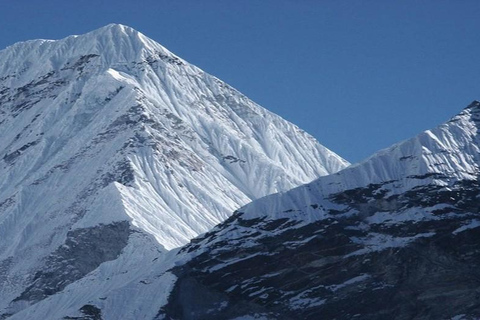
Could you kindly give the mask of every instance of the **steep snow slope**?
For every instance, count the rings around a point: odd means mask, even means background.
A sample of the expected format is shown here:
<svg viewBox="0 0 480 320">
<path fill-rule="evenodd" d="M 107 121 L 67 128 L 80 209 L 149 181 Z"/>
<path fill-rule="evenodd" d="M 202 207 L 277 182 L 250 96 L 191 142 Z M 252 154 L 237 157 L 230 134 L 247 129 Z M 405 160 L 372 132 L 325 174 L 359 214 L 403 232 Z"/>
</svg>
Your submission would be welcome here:
<svg viewBox="0 0 480 320">
<path fill-rule="evenodd" d="M 234 209 L 252 200 L 274 192 L 286 190 L 346 167 L 347 163 L 300 129 L 257 105 L 231 87 L 188 63 L 133 29 L 120 25 L 110 25 L 93 32 L 56 41 L 37 40 L 16 44 L 0 52 L 0 194 L 0 314 L 13 314 L 64 289 L 99 268 L 109 274 L 104 265 L 119 265 L 119 261 L 155 259 L 165 251 L 180 246 L 227 218 Z M 139 247 L 151 248 L 148 254 L 131 248 L 134 244 Z"/>
<path fill-rule="evenodd" d="M 480 284 L 480 272 L 477 267 L 480 262 L 480 187 L 479 183 L 480 149 L 480 102 L 476 101 L 447 123 L 379 152 L 363 162 L 290 191 L 265 197 L 242 208 L 226 221 L 182 249 L 182 253 L 193 255 L 192 259 L 170 270 L 178 277 L 168 303 L 161 311 L 166 318 L 197 319 L 233 319 L 238 317 L 272 319 L 438 319 L 442 318 L 475 319 L 480 318 L 480 302 L 478 291 Z M 194 304 L 200 296 L 204 304 Z"/>
</svg>

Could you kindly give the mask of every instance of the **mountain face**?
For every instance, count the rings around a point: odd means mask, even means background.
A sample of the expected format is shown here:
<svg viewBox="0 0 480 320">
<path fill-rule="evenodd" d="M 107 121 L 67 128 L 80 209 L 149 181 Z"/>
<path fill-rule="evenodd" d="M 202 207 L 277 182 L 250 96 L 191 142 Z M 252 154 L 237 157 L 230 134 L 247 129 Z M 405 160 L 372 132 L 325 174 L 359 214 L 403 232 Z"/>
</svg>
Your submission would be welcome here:
<svg viewBox="0 0 480 320">
<path fill-rule="evenodd" d="M 110 25 L 93 32 L 56 41 L 37 40 L 16 44 L 0 52 L 0 203 L 0 318 L 25 319 L 99 319 L 102 314 L 111 319 L 137 319 L 158 312 L 158 307 L 166 303 L 166 295 L 157 293 L 173 286 L 175 276 L 168 269 L 179 258 L 171 251 L 228 218 L 235 209 L 253 200 L 275 192 L 284 191 L 347 167 L 348 163 L 297 127 L 262 108 L 228 85 L 176 56 L 157 43 L 132 29 L 121 25 Z M 91 301 L 103 301 L 101 310 Z"/>
<path fill-rule="evenodd" d="M 171 272 L 178 277 L 168 301 L 161 314 L 168 319 L 478 319 L 480 315 L 480 181 L 480 102 L 475 101 L 447 123 L 378 153 L 363 162 L 290 191 L 269 196 L 253 202 L 240 209 L 226 221 L 183 248 L 181 253 L 190 255 L 189 260 L 174 267 Z"/>
</svg>

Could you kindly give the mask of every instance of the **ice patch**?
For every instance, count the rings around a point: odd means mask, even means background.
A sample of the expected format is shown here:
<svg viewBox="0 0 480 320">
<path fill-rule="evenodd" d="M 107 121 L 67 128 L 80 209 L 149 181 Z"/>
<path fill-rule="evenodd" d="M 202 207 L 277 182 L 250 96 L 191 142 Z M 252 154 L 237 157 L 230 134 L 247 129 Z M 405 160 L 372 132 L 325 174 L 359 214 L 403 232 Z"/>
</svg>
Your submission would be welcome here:
<svg viewBox="0 0 480 320">
<path fill-rule="evenodd" d="M 364 248 L 351 253 L 345 256 L 347 258 L 351 256 L 360 255 L 376 251 L 380 251 L 388 248 L 403 247 L 418 238 L 426 237 L 430 237 L 436 234 L 431 232 L 429 233 L 422 233 L 412 237 L 394 237 L 390 235 L 383 234 L 377 233 L 370 233 L 367 237 L 361 238 L 354 237 L 350 238 L 353 243 L 360 244 L 364 246 Z"/>
<path fill-rule="evenodd" d="M 371 277 L 369 276 L 371 275 L 365 274 L 358 276 L 348 280 L 341 284 L 327 286 L 325 287 L 333 292 L 335 292 L 341 289 L 356 283 L 364 281 Z"/>
<path fill-rule="evenodd" d="M 455 235 L 462 232 L 466 230 L 475 228 L 480 227 L 480 220 L 473 220 L 459 228 L 453 231 L 452 233 Z"/>
</svg>

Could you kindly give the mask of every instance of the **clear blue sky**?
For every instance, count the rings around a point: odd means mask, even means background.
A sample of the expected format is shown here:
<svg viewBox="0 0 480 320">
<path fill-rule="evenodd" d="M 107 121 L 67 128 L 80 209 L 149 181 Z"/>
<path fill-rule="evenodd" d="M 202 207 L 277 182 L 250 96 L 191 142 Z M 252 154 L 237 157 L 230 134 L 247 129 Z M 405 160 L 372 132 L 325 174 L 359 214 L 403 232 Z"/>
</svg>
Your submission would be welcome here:
<svg viewBox="0 0 480 320">
<path fill-rule="evenodd" d="M 351 162 L 359 161 L 378 150 L 448 120 L 474 99 L 480 99 L 480 0 L 441 1 L 333 0 L 244 0 L 240 1 L 222 0 L 172 0 L 168 1 L 78 0 L 17 1 L 0 0 L 0 48 L 25 40 L 40 38 L 57 39 L 73 34 L 81 34 L 113 22 L 129 25 L 157 41 L 178 55 L 232 85 L 261 105 L 298 125 L 316 137 L 319 141 Z"/>
</svg>

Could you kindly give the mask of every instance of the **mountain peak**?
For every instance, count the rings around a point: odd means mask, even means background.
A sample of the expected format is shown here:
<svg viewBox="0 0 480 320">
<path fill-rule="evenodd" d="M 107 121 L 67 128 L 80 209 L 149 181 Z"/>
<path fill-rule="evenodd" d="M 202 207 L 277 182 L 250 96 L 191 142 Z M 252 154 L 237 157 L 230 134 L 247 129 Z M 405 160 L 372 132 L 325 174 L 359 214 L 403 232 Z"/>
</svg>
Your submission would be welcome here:
<svg viewBox="0 0 480 320">
<path fill-rule="evenodd" d="M 480 122 L 480 101 L 476 100 L 475 100 L 467 106 L 464 110 L 469 112 L 470 116 L 470 119 L 478 125 Z"/>
<path fill-rule="evenodd" d="M 118 30 L 123 31 L 127 30 L 130 31 L 139 32 L 133 28 L 129 26 L 118 23 L 111 23 L 104 26 L 92 31 L 93 32 L 103 30 Z"/>
<path fill-rule="evenodd" d="M 108 38 L 115 43 L 119 43 L 123 38 L 123 41 L 128 41 L 137 42 L 143 46 L 148 47 L 155 43 L 156 45 L 160 45 L 147 37 L 140 32 L 133 28 L 125 25 L 114 23 L 112 23 L 82 35 L 74 36 L 74 38 L 83 37 L 96 37 L 98 42 L 103 38 Z"/>
<path fill-rule="evenodd" d="M 111 68 L 132 68 L 132 64 L 153 61 L 176 62 L 170 65 L 186 64 L 186 62 L 175 55 L 158 43 L 132 28 L 121 24 L 110 24 L 93 31 L 80 35 L 74 35 L 58 40 L 36 40 L 17 43 L 1 51 L 0 60 L 0 74 L 9 76 L 10 81 L 14 81 L 16 85 L 21 84 L 23 79 L 28 81 L 56 70 L 60 70 L 70 64 L 74 64 L 84 57 L 95 57 L 95 68 L 99 73 Z M 19 70 L 23 72 L 19 78 Z M 15 77 L 10 77 L 15 74 Z"/>
<path fill-rule="evenodd" d="M 480 108 L 480 101 L 476 100 L 472 101 L 465 109 L 476 109 Z"/>
<path fill-rule="evenodd" d="M 471 135 L 477 135 L 477 130 L 480 126 L 480 102 L 477 100 L 475 100 L 472 102 L 459 113 L 448 121 L 447 124 L 454 124 L 455 126 L 468 128 L 469 126 L 473 130 Z"/>
</svg>

